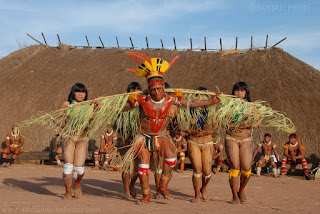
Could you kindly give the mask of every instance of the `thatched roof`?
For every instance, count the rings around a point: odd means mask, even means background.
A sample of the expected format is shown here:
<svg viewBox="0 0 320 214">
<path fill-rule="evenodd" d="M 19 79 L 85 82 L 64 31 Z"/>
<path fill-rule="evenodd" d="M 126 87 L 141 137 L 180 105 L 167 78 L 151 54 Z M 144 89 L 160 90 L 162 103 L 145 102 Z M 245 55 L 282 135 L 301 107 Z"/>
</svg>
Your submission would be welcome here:
<svg viewBox="0 0 320 214">
<path fill-rule="evenodd" d="M 320 133 L 317 129 L 320 122 L 319 116 L 320 110 L 320 72 L 317 70 L 280 49 L 273 49 L 231 53 L 211 52 L 174 51 L 166 50 L 138 50 L 152 57 L 156 57 L 159 51 L 160 57 L 169 61 L 179 54 L 180 58 L 165 76 L 165 81 L 171 84 L 172 88 L 185 88 L 194 89 L 200 86 L 205 86 L 211 91 L 217 91 L 217 88 L 224 93 L 230 93 L 234 83 L 244 81 L 248 83 L 252 100 L 265 100 L 275 109 L 286 113 L 289 118 L 296 124 L 298 136 L 302 138 L 306 148 L 307 156 L 314 154 L 320 158 Z M 10 130 L 12 124 L 31 117 L 40 111 L 51 111 L 56 109 L 62 101 L 66 100 L 71 86 L 77 82 L 85 83 L 89 91 L 89 98 L 91 98 L 125 92 L 127 85 L 132 81 L 138 81 L 146 88 L 146 79 L 135 77 L 132 72 L 125 70 L 126 67 L 136 68 L 136 63 L 124 54 L 126 50 L 116 49 L 79 49 L 65 50 L 49 47 L 32 46 L 15 52 L 0 60 L 1 113 L 0 136 L 5 136 Z M 54 137 L 52 132 L 37 127 L 23 130 L 27 137 L 25 149 L 40 150 Z M 260 129 L 255 131 L 255 141 L 262 137 L 266 131 L 270 132 L 278 145 L 283 145 L 288 139 L 288 134 L 277 132 L 271 129 Z"/>
</svg>

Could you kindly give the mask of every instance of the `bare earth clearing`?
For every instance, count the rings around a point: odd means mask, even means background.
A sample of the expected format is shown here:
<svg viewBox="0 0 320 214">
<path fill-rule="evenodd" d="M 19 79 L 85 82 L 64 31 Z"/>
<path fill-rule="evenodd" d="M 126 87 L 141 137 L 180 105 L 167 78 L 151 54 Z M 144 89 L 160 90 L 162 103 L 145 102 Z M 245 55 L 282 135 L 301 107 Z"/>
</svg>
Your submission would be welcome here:
<svg viewBox="0 0 320 214">
<path fill-rule="evenodd" d="M 54 166 L 27 164 L 23 165 L 17 164 L 7 168 L 0 168 L 0 213 L 167 213 L 243 213 L 319 213 L 320 205 L 320 185 L 319 181 L 309 181 L 305 180 L 301 177 L 295 177 L 275 178 L 267 176 L 257 177 L 253 175 L 247 188 L 248 203 L 239 205 L 233 205 L 229 203 L 231 196 L 228 181 L 228 173 L 222 173 L 212 176 L 208 189 L 211 200 L 207 202 L 201 202 L 195 205 L 189 201 L 193 198 L 193 189 L 191 179 L 192 171 L 188 170 L 181 174 L 175 172 L 169 185 L 169 189 L 175 198 L 173 201 L 152 199 L 149 205 L 145 206 L 136 205 L 134 201 L 127 201 L 122 199 L 123 191 L 121 176 L 118 172 L 112 171 L 99 171 L 93 170 L 89 167 L 86 167 L 86 174 L 82 183 L 82 187 L 84 194 L 82 198 L 65 201 L 61 200 L 64 190 L 62 179 L 62 169 Z M 150 181 L 152 192 L 154 194 L 155 187 L 153 179 L 153 174 L 151 174 Z M 138 184 L 135 185 L 139 190 L 139 197 L 142 195 Z"/>
</svg>

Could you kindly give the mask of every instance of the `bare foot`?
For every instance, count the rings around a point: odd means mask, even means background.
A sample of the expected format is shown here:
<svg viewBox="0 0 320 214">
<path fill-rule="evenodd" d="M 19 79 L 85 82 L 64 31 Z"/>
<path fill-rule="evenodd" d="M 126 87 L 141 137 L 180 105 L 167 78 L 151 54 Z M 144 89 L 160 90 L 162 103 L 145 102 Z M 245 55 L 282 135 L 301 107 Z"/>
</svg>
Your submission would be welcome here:
<svg viewBox="0 0 320 214">
<path fill-rule="evenodd" d="M 133 198 L 130 194 L 126 193 L 123 197 L 124 199 L 129 200 L 133 200 Z"/>
<path fill-rule="evenodd" d="M 173 196 L 167 191 L 165 192 L 160 192 L 164 197 L 166 199 L 172 200 L 173 198 Z"/>
<path fill-rule="evenodd" d="M 199 203 L 200 202 L 200 198 L 194 198 L 196 199 L 192 199 L 191 202 L 194 203 Z"/>
<path fill-rule="evenodd" d="M 238 195 L 241 203 L 245 203 L 247 199 L 244 193 L 245 192 L 239 192 Z"/>
<path fill-rule="evenodd" d="M 157 192 L 154 197 L 156 199 L 164 199 L 164 197 L 161 193 Z"/>
<path fill-rule="evenodd" d="M 82 192 L 81 188 L 77 188 L 79 189 L 75 189 L 74 194 L 75 194 L 75 198 L 80 198 L 82 196 Z"/>
<path fill-rule="evenodd" d="M 142 199 L 137 201 L 136 203 L 140 205 L 145 205 L 149 203 L 150 201 L 147 199 L 143 199 L 145 198 Z"/>
<path fill-rule="evenodd" d="M 229 203 L 234 204 L 240 204 L 240 200 L 238 199 L 234 199 Z"/>
<path fill-rule="evenodd" d="M 100 170 L 100 166 L 96 165 L 95 165 L 93 169 L 96 170 Z"/>
<path fill-rule="evenodd" d="M 131 198 L 136 198 L 137 194 L 136 190 L 134 189 L 136 188 L 134 188 L 130 190 L 130 195 L 133 197 Z"/>
<path fill-rule="evenodd" d="M 62 200 L 70 200 L 72 197 L 72 192 L 70 191 L 71 192 L 66 192 L 66 193 L 62 198 Z"/>
<path fill-rule="evenodd" d="M 202 199 L 205 201 L 207 201 L 209 199 L 208 194 L 206 190 L 202 190 L 202 188 L 200 191 L 202 195 Z"/>
</svg>

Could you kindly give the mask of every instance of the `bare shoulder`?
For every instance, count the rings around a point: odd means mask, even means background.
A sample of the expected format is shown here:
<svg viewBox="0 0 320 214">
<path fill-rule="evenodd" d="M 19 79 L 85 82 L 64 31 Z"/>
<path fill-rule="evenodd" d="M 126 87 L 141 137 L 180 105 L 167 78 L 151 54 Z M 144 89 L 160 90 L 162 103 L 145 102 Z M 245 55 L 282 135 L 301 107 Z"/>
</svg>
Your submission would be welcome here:
<svg viewBox="0 0 320 214">
<path fill-rule="evenodd" d="M 62 109 L 68 107 L 69 104 L 70 106 L 70 102 L 69 101 L 65 101 L 61 103 L 59 107 L 59 109 Z"/>
</svg>

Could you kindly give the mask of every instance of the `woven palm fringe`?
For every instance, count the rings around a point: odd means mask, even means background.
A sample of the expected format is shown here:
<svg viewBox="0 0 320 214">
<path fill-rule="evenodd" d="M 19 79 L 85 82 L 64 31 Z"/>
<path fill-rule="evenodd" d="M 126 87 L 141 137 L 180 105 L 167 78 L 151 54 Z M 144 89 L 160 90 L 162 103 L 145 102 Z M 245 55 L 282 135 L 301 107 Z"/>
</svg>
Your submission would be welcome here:
<svg viewBox="0 0 320 214">
<path fill-rule="evenodd" d="M 113 167 L 114 168 L 119 168 L 121 164 L 121 157 L 119 153 L 118 152 L 117 148 L 115 146 L 115 150 L 110 154 L 110 161 L 109 165 Z"/>
<path fill-rule="evenodd" d="M 99 98 L 81 103 L 73 104 L 66 108 L 48 113 L 42 113 L 38 116 L 21 122 L 19 125 L 23 127 L 37 125 L 44 126 L 53 129 L 65 138 L 91 138 L 97 131 L 99 129 L 107 126 L 109 121 L 113 127 L 117 123 L 122 125 L 124 131 L 124 135 L 128 137 L 128 133 L 134 130 L 134 125 L 139 123 L 137 115 L 133 109 L 126 111 L 122 111 L 128 100 L 129 94 L 104 98 Z"/>
<path fill-rule="evenodd" d="M 220 101 L 219 108 L 217 111 L 217 122 L 219 126 L 229 130 L 232 125 L 234 128 L 234 130 L 238 130 L 241 125 L 254 128 L 261 127 L 273 127 L 277 129 L 288 133 L 292 133 L 296 131 L 296 128 L 293 122 L 287 117 L 284 114 L 274 110 L 270 107 L 269 107 L 265 101 L 246 102 L 246 101 L 242 99 L 219 96 Z"/>
<path fill-rule="evenodd" d="M 127 173 L 131 175 L 137 170 L 136 162 L 135 160 L 137 157 L 141 147 L 144 146 L 145 141 L 145 137 L 140 135 L 136 135 L 131 145 L 131 146 L 125 154 L 122 159 L 120 170 L 123 173 Z"/>
<path fill-rule="evenodd" d="M 98 130 L 107 126 L 108 122 L 120 129 L 123 136 L 125 138 L 136 132 L 136 128 L 139 127 L 140 122 L 137 107 L 123 112 L 123 107 L 127 104 L 130 94 L 122 94 L 108 97 L 104 97 L 71 105 L 69 107 L 48 113 L 42 113 L 38 116 L 22 122 L 16 125 L 22 127 L 36 125 L 44 126 L 53 129 L 57 132 L 64 138 L 78 139 L 85 138 L 90 138 L 94 136 Z M 260 125 L 264 127 L 274 127 L 279 130 L 291 133 L 295 132 L 295 127 L 292 121 L 283 114 L 266 105 L 265 101 L 247 102 L 237 98 L 233 98 L 219 95 L 220 104 L 207 106 L 201 108 L 180 107 L 178 112 L 177 119 L 179 124 L 183 129 L 190 130 L 197 128 L 195 123 L 198 119 L 203 117 L 202 110 L 207 112 L 205 124 L 208 128 L 213 128 L 218 126 L 229 129 L 231 124 L 238 130 L 241 124 L 247 125 L 253 127 L 259 127 Z M 192 90 L 181 89 L 184 94 L 184 98 L 188 99 L 188 103 L 195 102 L 191 100 L 195 98 L 203 100 L 209 99 L 213 92 L 207 92 Z M 235 115 L 237 119 L 236 125 L 234 122 Z"/>
</svg>

